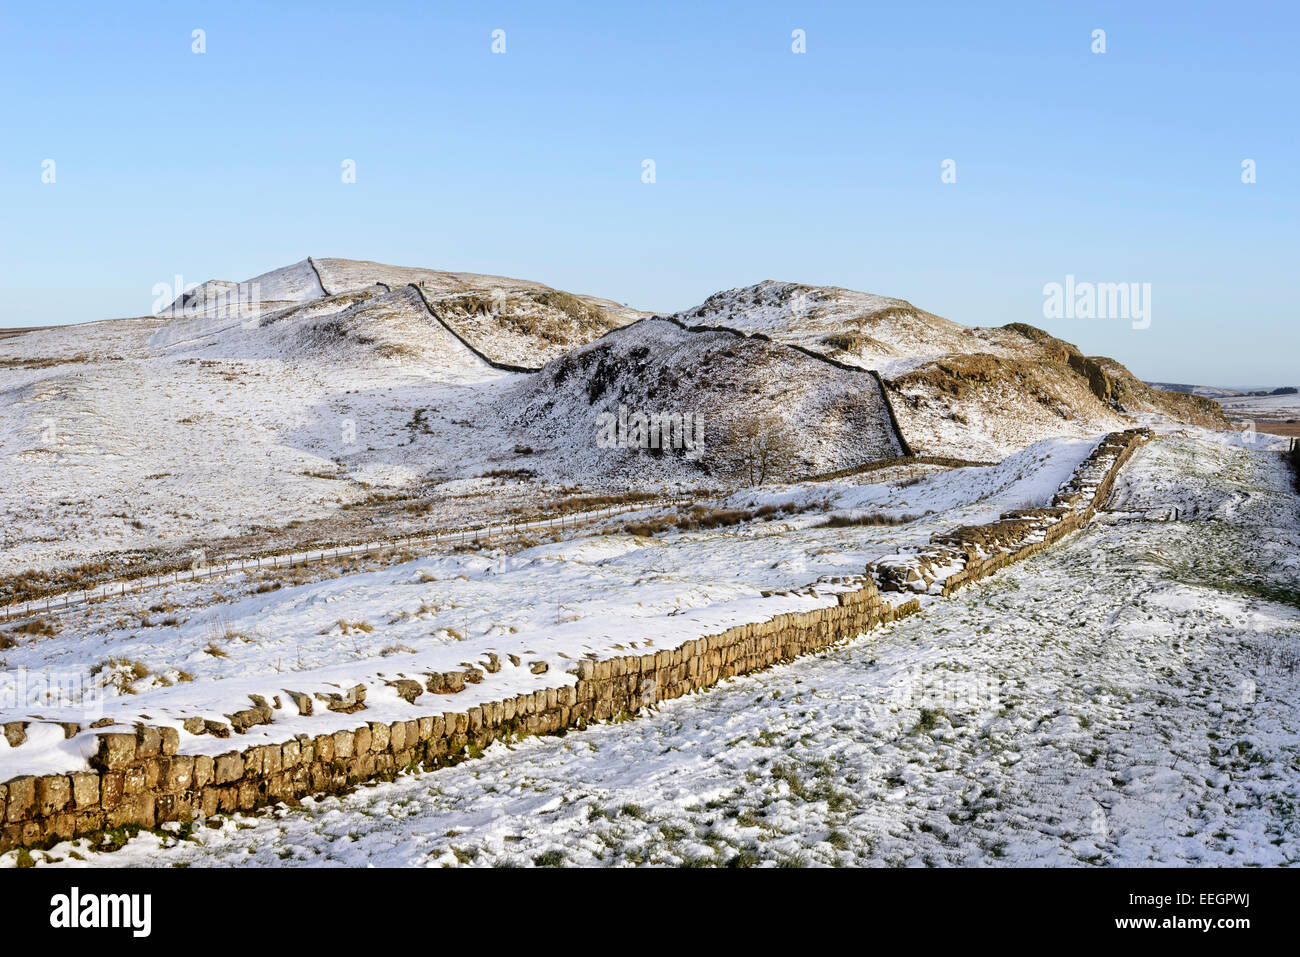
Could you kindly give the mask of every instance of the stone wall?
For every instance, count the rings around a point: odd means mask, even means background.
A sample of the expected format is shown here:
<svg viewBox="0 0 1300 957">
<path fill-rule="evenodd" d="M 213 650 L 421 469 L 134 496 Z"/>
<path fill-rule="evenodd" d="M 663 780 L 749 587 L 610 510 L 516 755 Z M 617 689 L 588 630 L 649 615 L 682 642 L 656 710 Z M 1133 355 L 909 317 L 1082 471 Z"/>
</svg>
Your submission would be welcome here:
<svg viewBox="0 0 1300 957">
<path fill-rule="evenodd" d="M 837 605 L 741 625 L 657 653 L 578 663 L 575 683 L 455 712 L 428 715 L 390 723 L 360 723 L 352 729 L 237 750 L 216 757 L 180 755 L 178 731 L 140 726 L 132 733 L 102 733 L 89 772 L 20 777 L 0 785 L 0 805 L 6 810 L 0 828 L 0 852 L 16 846 L 42 846 L 64 839 L 124 826 L 150 828 L 169 821 L 185 821 L 222 812 L 245 811 L 314 794 L 338 793 L 364 781 L 390 779 L 404 769 L 444 767 L 474 755 L 494 741 L 563 731 L 610 719 L 827 646 L 918 609 L 916 598 L 895 608 L 885 603 L 874 585 L 864 579 L 860 589 L 839 594 Z"/>
<path fill-rule="evenodd" d="M 18 777 L 0 785 L 0 853 L 17 846 L 36 847 L 116 828 L 145 828 L 227 812 L 251 810 L 312 795 L 338 793 L 366 781 L 390 779 L 405 769 L 444 767 L 476 755 L 493 742 L 529 735 L 554 734 L 634 713 L 647 706 L 822 649 L 919 610 L 918 597 L 889 604 L 871 577 L 862 576 L 837 595 L 836 604 L 738 626 L 653 653 L 577 663 L 572 683 L 459 711 L 424 715 L 390 723 L 360 722 L 351 729 L 236 750 L 214 757 L 179 754 L 180 735 L 176 729 L 139 726 L 132 732 L 102 732 L 89 770 L 77 773 Z M 1133 431 L 1109 436 L 1061 494 L 1084 496 L 1049 526 L 1046 538 L 976 558 L 976 548 L 960 573 L 946 581 L 943 594 L 989 574 L 1079 527 L 1108 494 L 1116 471 L 1146 435 Z M 962 529 L 955 541 L 974 542 L 973 533 Z M 1105 460 L 1104 474 L 1089 472 Z"/>
<path fill-rule="evenodd" d="M 983 525 L 965 526 L 934 535 L 929 545 L 880 561 L 868 569 L 881 590 L 949 595 L 972 581 L 978 580 L 1015 561 L 1033 554 L 1085 525 L 1109 496 L 1118 471 L 1136 449 L 1152 437 L 1148 429 L 1133 429 L 1107 435 L 1074 472 L 1046 508 L 1017 509 L 1003 514 L 997 521 Z"/>
</svg>

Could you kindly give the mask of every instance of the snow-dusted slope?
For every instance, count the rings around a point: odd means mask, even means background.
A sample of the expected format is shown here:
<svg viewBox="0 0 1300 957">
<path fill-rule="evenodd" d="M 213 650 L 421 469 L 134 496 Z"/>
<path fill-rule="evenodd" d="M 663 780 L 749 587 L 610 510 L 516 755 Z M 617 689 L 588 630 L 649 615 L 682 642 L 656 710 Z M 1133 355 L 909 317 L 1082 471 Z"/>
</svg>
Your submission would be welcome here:
<svg viewBox="0 0 1300 957">
<path fill-rule="evenodd" d="M 497 468 L 517 441 L 482 411 L 506 375 L 488 366 L 431 318 L 411 290 L 373 296 L 364 318 L 346 309 L 324 317 L 310 314 L 315 301 L 246 329 L 240 325 L 167 345 L 158 335 L 169 327 L 166 319 L 130 319 L 38 331 L 0 341 L 0 523 L 4 536 L 0 574 L 80 564 L 101 553 L 199 547 L 264 526 L 327 518 L 381 490 L 469 477 Z"/>
<path fill-rule="evenodd" d="M 541 283 L 498 276 L 390 266 L 371 262 L 334 259 L 312 260 L 331 294 L 379 283 L 393 289 L 403 285 L 417 285 L 437 317 L 488 358 L 499 363 L 535 368 L 575 347 L 582 345 L 611 330 L 648 315 L 607 299 L 564 292 Z"/>
<path fill-rule="evenodd" d="M 289 303 L 299 302 L 323 296 L 325 292 L 310 259 L 262 274 L 242 283 L 220 280 L 210 280 L 188 292 L 182 292 L 162 315 L 173 317 L 184 315 L 229 316 L 235 315 L 246 317 L 261 314 Z"/>
<path fill-rule="evenodd" d="M 609 300 L 567 293 L 536 282 L 505 277 L 394 266 L 366 261 L 311 258 L 240 283 L 212 280 L 178 298 L 164 314 L 175 321 L 159 333 L 154 344 L 165 345 L 228 334 L 233 339 L 243 338 L 237 330 L 306 303 L 313 314 L 351 308 L 359 326 L 365 322 L 365 310 L 378 294 L 418 288 L 437 320 L 491 362 L 532 369 L 617 327 L 634 321 L 646 315 Z"/>
<path fill-rule="evenodd" d="M 175 319 L 153 335 L 150 344 L 172 358 L 272 359 L 338 363 L 363 366 L 386 360 L 400 360 L 405 368 L 437 377 L 440 381 L 491 376 L 492 367 L 431 313 L 416 288 L 402 285 L 390 292 L 377 285 L 360 290 L 311 300 L 254 318 L 228 324 L 216 323 L 206 316 Z"/>
<path fill-rule="evenodd" d="M 834 287 L 818 287 L 768 280 L 749 287 L 716 293 L 696 308 L 676 314 L 675 318 L 689 325 L 721 326 L 766 335 L 779 341 L 792 343 L 883 372 L 908 365 L 903 360 L 971 350 L 976 331 L 925 312 L 905 301 Z"/>
<path fill-rule="evenodd" d="M 81 565 L 108 553 L 124 556 L 206 547 L 268 527 L 346 517 L 342 508 L 375 497 L 375 488 L 436 494 L 437 483 L 456 482 L 517 464 L 513 448 L 524 440 L 486 411 L 507 375 L 429 308 L 421 289 L 408 285 L 385 286 L 364 263 L 350 271 L 332 260 L 324 294 L 313 263 L 304 261 L 239 285 L 237 309 L 219 295 L 236 287 L 211 283 L 165 315 L 37 330 L 0 339 L 0 506 L 4 538 L 0 575 Z M 547 286 L 506 281 L 532 295 L 546 295 Z M 362 284 L 340 294 L 335 285 Z M 254 285 L 262 299 L 247 298 Z"/>
<path fill-rule="evenodd" d="M 736 441 L 746 425 L 772 420 L 789 456 L 767 478 L 832 470 L 898 454 L 886 396 L 915 451 L 992 460 L 1043 438 L 1091 435 L 1118 427 L 1125 413 L 1191 417 L 1209 400 L 1152 391 L 1110 360 L 1093 359 L 1029 326 L 970 330 L 894 299 L 775 282 L 719 294 L 677 321 L 692 326 L 729 326 L 751 335 L 690 331 L 605 300 L 570 294 L 531 281 L 332 259 L 308 259 L 239 283 L 213 281 L 181 298 L 165 315 L 42 329 L 0 338 L 0 504 L 4 541 L 0 574 L 76 565 L 96 556 L 182 548 L 340 516 L 344 507 L 376 498 L 375 487 L 437 497 L 439 484 L 529 468 L 544 479 L 595 485 L 643 480 L 734 483 L 745 469 Z M 689 414 L 702 420 L 703 445 L 692 454 L 599 447 L 599 415 L 634 412 Z M 866 370 L 879 367 L 889 388 L 884 392 Z M 529 378 L 510 372 L 543 368 Z"/>
<path fill-rule="evenodd" d="M 1161 391 L 1193 394 L 1215 399 L 1244 395 L 1241 391 L 1219 387 L 1174 383 L 1155 382 L 1149 381 L 1145 383 L 1154 389 Z"/>
<path fill-rule="evenodd" d="M 537 438 L 547 463 L 569 474 L 668 478 L 730 478 L 747 471 L 744 449 L 746 426 L 766 422 L 771 431 L 764 439 L 789 446 L 783 461 L 769 471 L 769 480 L 829 471 L 902 454 L 878 385 L 871 374 L 843 367 L 766 340 L 717 331 L 690 331 L 675 322 L 652 318 L 621 329 L 550 364 L 513 388 L 498 406 L 502 415 Z M 619 416 L 621 408 L 628 414 L 673 415 L 697 425 L 700 447 L 663 450 L 629 447 L 601 448 L 601 416 Z"/>
<path fill-rule="evenodd" d="M 842 289 L 769 281 L 716 294 L 696 308 L 675 315 L 679 321 L 761 334 L 855 365 L 879 371 L 885 379 L 905 438 L 917 452 L 974 458 L 997 458 L 1038 440 L 1054 436 L 1078 436 L 1118 428 L 1130 415 L 1149 414 L 1210 426 L 1224 424 L 1217 406 L 1205 399 L 1160 392 L 1144 385 L 1114 360 L 1086 357 L 1074 346 L 1027 325 L 1014 324 L 998 328 L 969 328 L 931 314 L 906 302 Z"/>
<path fill-rule="evenodd" d="M 1225 412 L 1238 421 L 1252 419 L 1292 422 L 1300 420 L 1300 395 L 1294 394 L 1260 396 L 1240 396 L 1226 397 L 1220 402 Z"/>
</svg>

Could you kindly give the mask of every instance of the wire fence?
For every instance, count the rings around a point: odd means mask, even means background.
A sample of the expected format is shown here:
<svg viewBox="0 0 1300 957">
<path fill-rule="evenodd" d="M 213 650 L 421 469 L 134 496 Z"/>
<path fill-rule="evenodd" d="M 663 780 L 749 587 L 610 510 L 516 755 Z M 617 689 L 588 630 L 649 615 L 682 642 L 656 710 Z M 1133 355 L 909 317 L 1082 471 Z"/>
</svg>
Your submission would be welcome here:
<svg viewBox="0 0 1300 957">
<path fill-rule="evenodd" d="M 267 554 L 244 557 L 197 561 L 189 568 L 115 579 L 87 589 L 65 591 L 22 602 L 0 606 L 0 621 L 61 614 L 97 600 L 121 596 L 167 585 L 212 578 L 251 570 L 284 568 L 413 546 L 482 544 L 492 539 L 515 537 L 530 531 L 574 528 L 617 515 L 653 508 L 673 507 L 692 504 L 693 498 L 626 503 L 578 512 L 561 513 L 533 521 L 496 523 L 455 529 L 446 529 L 363 543 L 318 548 L 280 554 Z"/>
</svg>

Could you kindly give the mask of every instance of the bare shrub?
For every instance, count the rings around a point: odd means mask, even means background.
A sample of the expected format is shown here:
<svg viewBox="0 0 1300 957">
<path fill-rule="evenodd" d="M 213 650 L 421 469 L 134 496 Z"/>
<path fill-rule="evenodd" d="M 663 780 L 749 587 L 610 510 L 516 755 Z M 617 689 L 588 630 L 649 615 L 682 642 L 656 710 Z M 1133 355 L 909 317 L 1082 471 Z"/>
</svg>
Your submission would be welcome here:
<svg viewBox="0 0 1300 957">
<path fill-rule="evenodd" d="M 727 431 L 726 452 L 736 471 L 746 476 L 748 486 L 760 485 L 770 480 L 777 480 L 788 471 L 794 460 L 797 448 L 788 426 L 778 415 L 766 415 L 744 420 Z"/>
</svg>

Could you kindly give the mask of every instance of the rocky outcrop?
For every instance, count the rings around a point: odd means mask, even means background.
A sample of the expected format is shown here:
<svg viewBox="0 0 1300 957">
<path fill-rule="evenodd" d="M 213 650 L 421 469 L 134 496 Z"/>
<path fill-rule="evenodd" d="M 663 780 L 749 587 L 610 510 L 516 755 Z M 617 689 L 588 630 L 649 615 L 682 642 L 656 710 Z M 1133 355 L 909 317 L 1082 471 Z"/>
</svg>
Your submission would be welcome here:
<svg viewBox="0 0 1300 957">
<path fill-rule="evenodd" d="M 1062 362 L 1085 380 L 1093 394 L 1106 405 L 1126 414 L 1145 413 L 1163 414 L 1180 421 L 1209 428 L 1226 429 L 1228 424 L 1220 405 L 1211 399 L 1191 394 L 1168 392 L 1152 388 L 1132 375 L 1123 365 L 1111 358 L 1086 356 L 1074 345 L 1054 337 L 1042 330 L 1024 323 L 1012 323 L 1002 328 L 1019 334 L 1041 346 L 1055 361 Z"/>
</svg>

